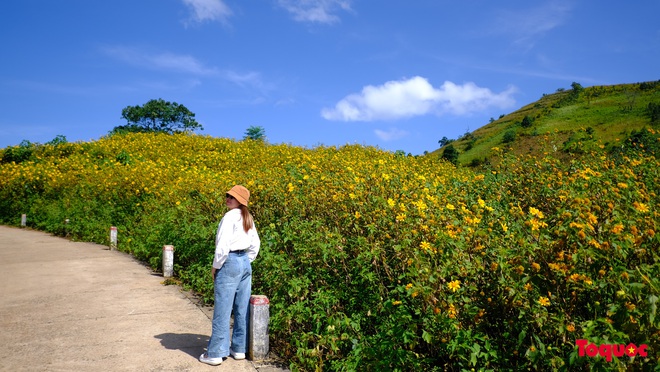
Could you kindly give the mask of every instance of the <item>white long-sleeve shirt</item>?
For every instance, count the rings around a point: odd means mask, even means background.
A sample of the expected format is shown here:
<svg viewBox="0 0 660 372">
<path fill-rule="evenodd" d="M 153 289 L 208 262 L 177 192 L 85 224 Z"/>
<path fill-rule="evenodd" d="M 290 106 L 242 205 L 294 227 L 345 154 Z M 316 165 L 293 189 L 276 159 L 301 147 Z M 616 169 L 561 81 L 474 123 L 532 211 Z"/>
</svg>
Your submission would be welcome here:
<svg viewBox="0 0 660 372">
<path fill-rule="evenodd" d="M 260 240 L 254 224 L 251 229 L 246 233 L 243 227 L 243 222 L 241 212 L 238 207 L 227 212 L 223 217 L 219 224 L 215 241 L 215 254 L 213 264 L 213 268 L 220 269 L 226 260 L 230 251 L 241 250 L 247 249 L 250 263 L 257 257 L 260 246 Z"/>
</svg>

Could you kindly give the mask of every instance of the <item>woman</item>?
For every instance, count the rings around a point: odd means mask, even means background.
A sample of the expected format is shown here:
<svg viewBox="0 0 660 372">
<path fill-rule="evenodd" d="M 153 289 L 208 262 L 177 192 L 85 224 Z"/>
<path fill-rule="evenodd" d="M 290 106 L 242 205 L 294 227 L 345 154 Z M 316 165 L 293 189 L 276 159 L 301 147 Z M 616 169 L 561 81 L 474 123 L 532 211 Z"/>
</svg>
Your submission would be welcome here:
<svg viewBox="0 0 660 372">
<path fill-rule="evenodd" d="M 251 263 L 257 256 L 260 246 L 260 240 L 255 227 L 253 218 L 247 207 L 250 194 L 246 188 L 237 184 L 226 193 L 226 204 L 229 210 L 223 217 L 218 227 L 215 243 L 215 253 L 211 272 L 214 279 L 214 311 L 211 336 L 206 353 L 201 355 L 199 360 L 204 363 L 212 365 L 219 365 L 229 355 L 236 359 L 244 359 L 247 345 L 247 321 L 251 291 Z M 234 323 L 230 346 L 230 319 L 233 309 Z"/>
</svg>

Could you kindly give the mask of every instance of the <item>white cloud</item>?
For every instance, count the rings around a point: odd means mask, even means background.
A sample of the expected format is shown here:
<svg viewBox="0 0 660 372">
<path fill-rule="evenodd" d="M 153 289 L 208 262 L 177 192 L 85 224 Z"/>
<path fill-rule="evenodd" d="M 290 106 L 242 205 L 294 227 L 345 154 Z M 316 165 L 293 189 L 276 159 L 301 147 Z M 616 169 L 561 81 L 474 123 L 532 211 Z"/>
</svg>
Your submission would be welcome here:
<svg viewBox="0 0 660 372">
<path fill-rule="evenodd" d="M 261 73 L 252 71 L 250 72 L 240 73 L 235 71 L 227 70 L 222 73 L 222 78 L 243 88 L 248 88 L 253 89 L 262 94 L 267 94 L 275 88 L 274 84 L 268 82 L 262 77 Z"/>
<path fill-rule="evenodd" d="M 377 129 L 373 132 L 375 133 L 377 137 L 386 142 L 399 139 L 405 137 L 409 135 L 409 132 L 396 128 L 391 128 L 387 131 L 385 131 Z"/>
<path fill-rule="evenodd" d="M 496 94 L 487 88 L 482 88 L 471 82 L 466 83 L 463 85 L 457 85 L 451 82 L 447 81 L 440 88 L 440 96 L 439 105 L 443 111 L 456 115 L 463 115 L 485 110 L 490 107 L 505 108 L 511 107 L 516 103 L 512 96 L 516 91 L 515 87 L 510 87 L 506 90 L 500 93 Z"/>
<path fill-rule="evenodd" d="M 471 82 L 460 85 L 447 81 L 439 88 L 434 88 L 425 78 L 417 76 L 406 80 L 390 81 L 380 86 L 365 86 L 360 93 L 350 94 L 336 104 L 334 108 L 324 108 L 320 113 L 326 120 L 359 121 L 392 120 L 430 114 L 446 114 L 463 115 L 484 110 L 490 107 L 506 108 L 515 105 L 515 100 L 511 97 L 516 90 L 512 87 L 500 93 L 496 94 L 486 88 L 481 88 Z"/>
<path fill-rule="evenodd" d="M 156 67 L 162 69 L 174 70 L 184 72 L 191 73 L 197 75 L 211 75 L 217 73 L 216 69 L 206 67 L 192 56 L 186 55 L 178 55 L 170 53 L 165 53 L 163 54 L 149 56 L 148 60 Z"/>
<path fill-rule="evenodd" d="M 260 73 L 256 72 L 246 72 L 242 73 L 230 70 L 221 70 L 214 67 L 210 67 L 205 65 L 192 56 L 171 53 L 167 52 L 161 53 L 150 53 L 141 49 L 130 47 L 121 46 L 103 47 L 102 52 L 111 57 L 126 63 L 143 68 L 170 71 L 202 77 L 220 78 L 244 88 L 252 88 L 261 92 L 265 92 L 273 88 L 264 82 Z M 198 80 L 196 84 L 201 84 Z"/>
<path fill-rule="evenodd" d="M 219 21 L 224 22 L 228 17 L 232 15 L 232 12 L 226 4 L 221 0 L 182 0 L 184 4 L 191 8 L 192 13 L 190 19 L 191 21 L 200 23 L 206 21 Z"/>
<path fill-rule="evenodd" d="M 179 55 L 171 53 L 164 53 L 152 54 L 136 48 L 118 46 L 101 48 L 105 54 L 122 61 L 134 65 L 151 68 L 176 71 L 198 75 L 213 75 L 219 73 L 216 69 L 207 67 L 193 57 L 188 55 Z"/>
<path fill-rule="evenodd" d="M 352 0 L 278 0 L 279 5 L 291 13 L 296 21 L 308 22 L 327 23 L 327 24 L 334 23 L 339 21 L 339 17 L 334 14 L 335 12 L 341 10 L 348 11 L 352 10 L 350 4 Z"/>
<path fill-rule="evenodd" d="M 541 37 L 550 31 L 562 25 L 568 16 L 570 16 L 571 4 L 562 0 L 558 1 L 550 1 L 529 9 L 510 11 L 502 11 L 497 20 L 497 24 L 493 29 L 498 33 L 510 35 L 514 38 L 514 43 L 527 48 L 533 47 L 537 39 Z"/>
</svg>

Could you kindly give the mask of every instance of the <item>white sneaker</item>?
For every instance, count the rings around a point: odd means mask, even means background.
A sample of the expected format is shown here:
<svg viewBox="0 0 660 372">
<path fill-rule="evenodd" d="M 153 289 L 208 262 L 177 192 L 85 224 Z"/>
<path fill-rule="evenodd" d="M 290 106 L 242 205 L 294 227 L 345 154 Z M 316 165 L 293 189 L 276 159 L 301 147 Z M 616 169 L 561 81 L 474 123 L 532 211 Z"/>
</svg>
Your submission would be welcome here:
<svg viewBox="0 0 660 372">
<path fill-rule="evenodd" d="M 230 350 L 230 354 L 234 359 L 239 360 L 245 359 L 246 357 L 245 353 L 239 353 L 235 352 L 232 350 Z"/>
<path fill-rule="evenodd" d="M 223 360 L 223 358 L 211 358 L 205 353 L 201 355 L 200 354 L 199 360 L 200 362 L 211 365 L 216 366 L 221 364 Z"/>
</svg>

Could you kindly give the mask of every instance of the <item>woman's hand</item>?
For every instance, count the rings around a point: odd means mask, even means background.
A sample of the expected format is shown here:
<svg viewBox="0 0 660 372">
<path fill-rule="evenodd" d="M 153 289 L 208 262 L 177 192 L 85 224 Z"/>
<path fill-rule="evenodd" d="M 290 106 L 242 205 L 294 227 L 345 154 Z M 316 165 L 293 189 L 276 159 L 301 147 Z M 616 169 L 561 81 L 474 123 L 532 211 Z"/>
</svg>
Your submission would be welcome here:
<svg viewBox="0 0 660 372">
<path fill-rule="evenodd" d="M 215 275 L 217 270 L 215 267 L 212 267 L 211 274 L 212 274 L 212 278 L 215 279 Z"/>
</svg>

